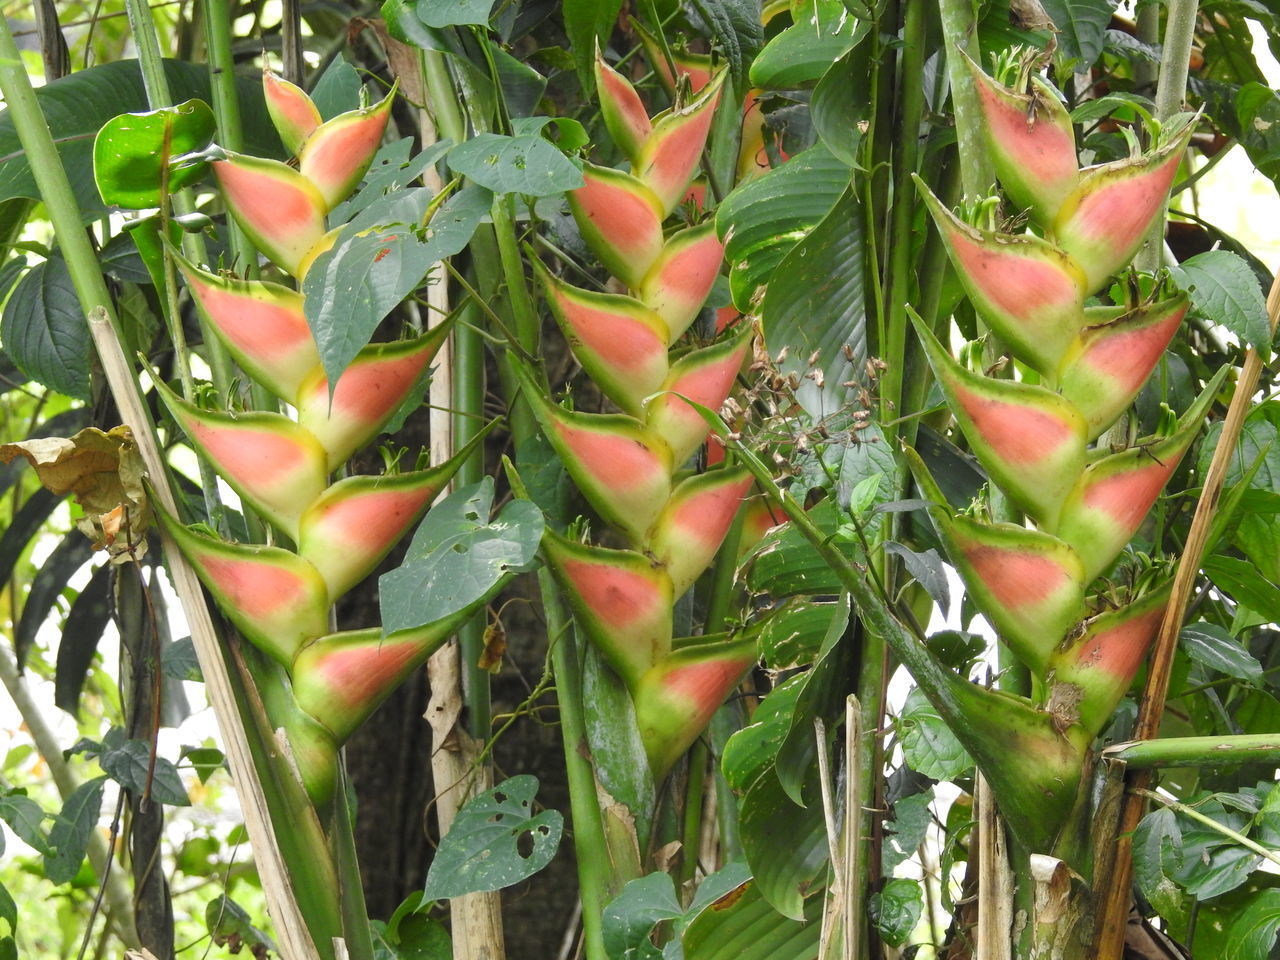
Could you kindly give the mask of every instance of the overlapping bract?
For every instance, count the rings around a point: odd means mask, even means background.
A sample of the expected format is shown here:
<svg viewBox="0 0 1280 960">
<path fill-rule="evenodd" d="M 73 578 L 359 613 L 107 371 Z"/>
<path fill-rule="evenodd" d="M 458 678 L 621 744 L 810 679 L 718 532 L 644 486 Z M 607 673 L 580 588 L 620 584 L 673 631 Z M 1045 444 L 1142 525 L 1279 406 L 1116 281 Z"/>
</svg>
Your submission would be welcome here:
<svg viewBox="0 0 1280 960">
<path fill-rule="evenodd" d="M 926 355 L 962 433 L 994 484 L 1035 523 L 1034 528 L 955 513 L 914 451 L 906 452 L 918 484 L 930 501 L 936 529 L 972 600 L 1034 677 L 1035 697 L 1018 708 L 1036 711 L 1045 721 L 1016 749 L 1054 759 L 1009 785 L 1003 807 L 1032 849 L 1050 845 L 1075 799 L 1086 750 L 1128 688 L 1159 627 L 1168 595 L 1168 583 L 1152 582 L 1119 606 L 1087 596 L 1090 584 L 1109 569 L 1136 532 L 1199 430 L 1221 380 L 1221 373 L 1170 431 L 1119 450 L 1089 446 L 1125 411 L 1149 377 L 1189 307 L 1186 294 L 1155 292 L 1147 301 L 1122 308 L 1087 308 L 1084 301 L 1127 264 L 1162 212 L 1190 127 L 1142 157 L 1080 170 L 1070 118 L 1047 84 L 1032 78 L 1028 93 L 1008 90 L 969 64 L 983 114 L 988 153 L 1008 197 L 1023 208 L 1039 234 L 1011 234 L 973 227 L 954 215 L 918 182 L 939 233 L 975 310 L 1011 355 L 1035 373 L 1024 381 L 988 377 L 959 363 L 917 316 L 912 315 Z M 956 732 L 983 766 L 1003 762 L 978 723 L 959 722 Z M 1039 822 L 1025 813 L 1037 807 L 1047 813 Z"/>
<path fill-rule="evenodd" d="M 284 714 L 271 718 L 284 729 L 295 768 L 312 799 L 323 806 L 332 796 L 338 748 L 369 713 L 475 609 L 476 603 L 440 622 L 383 637 L 379 629 L 331 634 L 328 611 L 337 598 L 365 578 L 416 523 L 470 452 L 470 447 L 439 467 L 384 476 L 352 476 L 329 484 L 330 473 L 374 438 L 416 390 L 449 329 L 444 324 L 415 339 L 369 345 L 349 365 L 331 391 L 297 291 L 280 284 L 218 276 L 178 258 L 192 297 L 211 329 L 249 377 L 297 410 L 296 420 L 275 411 L 218 411 L 199 409 L 159 385 L 165 404 L 190 440 L 239 496 L 294 544 L 293 549 L 227 542 L 163 516 L 163 523 L 225 613 L 247 639 L 286 669 L 292 690 L 269 698 Z M 233 156 L 216 167 L 231 212 L 269 258 L 294 275 L 325 241 L 325 215 L 354 189 L 379 147 L 391 100 L 323 122 L 306 93 L 268 72 L 263 82 L 271 116 L 284 142 L 299 155 L 299 169 L 253 157 Z"/>
<path fill-rule="evenodd" d="M 604 118 L 614 140 L 632 162 L 631 173 L 587 165 L 584 186 L 570 194 L 570 206 L 593 253 L 630 292 L 626 295 L 581 290 L 535 267 L 549 307 L 579 363 L 623 413 L 587 414 L 565 410 L 545 398 L 529 376 L 524 388 L 543 431 L 593 510 L 625 539 L 628 549 L 605 549 L 547 533 L 543 550 L 571 605 L 580 629 L 627 685 L 635 705 L 640 732 L 654 776 L 662 777 L 702 730 L 712 713 L 755 659 L 754 642 L 732 639 L 686 644 L 673 640 L 673 605 L 713 560 L 751 485 L 746 471 L 727 466 L 688 476 L 680 470 L 706 439 L 709 427 L 693 404 L 719 410 L 751 352 L 751 330 L 741 330 L 714 343 L 672 356 L 671 349 L 698 316 L 720 270 L 724 250 L 709 221 L 664 236 L 663 221 L 681 203 L 696 172 L 724 75 L 709 76 L 691 103 L 649 118 L 632 84 L 597 57 L 596 77 Z"/>
</svg>

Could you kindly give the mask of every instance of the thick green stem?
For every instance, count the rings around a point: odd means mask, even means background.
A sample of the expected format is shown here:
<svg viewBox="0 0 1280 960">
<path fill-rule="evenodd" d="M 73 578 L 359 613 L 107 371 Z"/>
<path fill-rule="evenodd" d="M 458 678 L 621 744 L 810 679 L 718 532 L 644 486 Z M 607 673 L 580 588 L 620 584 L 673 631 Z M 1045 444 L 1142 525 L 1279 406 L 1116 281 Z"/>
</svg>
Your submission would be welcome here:
<svg viewBox="0 0 1280 960">
<path fill-rule="evenodd" d="M 541 589 L 560 714 L 560 724 L 568 778 L 573 834 L 579 881 L 586 960 L 608 960 L 602 935 L 601 920 L 609 883 L 609 855 L 591 761 L 587 759 L 588 751 L 579 652 L 571 624 L 566 619 L 559 600 L 559 589 L 546 566 L 537 573 Z"/>
<path fill-rule="evenodd" d="M 881 383 L 881 398 L 884 422 L 894 424 L 889 433 L 896 435 L 898 419 L 906 412 L 903 407 L 906 360 L 907 304 L 911 296 L 913 279 L 916 275 L 912 255 L 915 249 L 913 225 L 917 208 L 916 194 L 909 177 L 916 172 L 921 122 L 924 107 L 923 70 L 926 41 L 925 3 L 907 3 L 896 87 L 900 98 L 894 122 L 898 134 L 893 161 L 893 197 L 887 252 L 889 256 L 887 298 L 884 308 L 885 338 L 879 347 L 881 359 L 887 364 Z"/>
<path fill-rule="evenodd" d="M 1166 23 L 1158 83 L 1155 99 L 1155 114 L 1158 121 L 1165 122 L 1182 109 L 1187 87 L 1189 64 L 1198 12 L 1198 0 L 1168 0 Z M 1166 217 L 1163 213 L 1157 219 L 1136 258 L 1135 264 L 1140 270 L 1153 273 L 1160 268 L 1163 256 Z"/>
<path fill-rule="evenodd" d="M 232 16 L 228 0 L 203 0 L 202 6 L 211 79 L 212 105 L 217 122 L 218 142 L 228 150 L 243 151 L 243 132 L 236 83 L 230 24 Z M 257 276 L 257 252 L 252 243 L 236 221 L 229 218 L 228 229 L 233 261 L 246 277 L 251 279 Z"/>
<path fill-rule="evenodd" d="M 153 110 L 174 105 L 166 77 L 155 24 L 151 9 L 146 0 L 125 0 L 149 104 Z M 215 387 L 223 394 L 228 389 L 232 379 L 230 358 L 222 344 L 201 318 L 201 328 Z M 207 253 L 202 236 L 197 233 L 184 233 L 183 244 L 186 254 L 198 263 L 207 262 Z M 172 198 L 173 209 L 181 216 L 194 212 L 195 206 L 190 190 L 182 190 Z M 174 342 L 179 366 L 181 370 L 188 364 L 184 343 Z M 171 254 L 166 246 L 165 250 L 166 270 L 174 270 Z M 177 322 L 176 316 L 170 325 Z"/>
<path fill-rule="evenodd" d="M 981 62 L 972 0 L 940 0 L 940 9 L 947 56 L 946 62 L 956 127 L 961 167 L 961 180 L 964 198 L 973 201 L 985 196 L 995 182 L 994 169 L 984 147 L 980 103 L 964 63 L 955 51 L 963 52 L 976 62 Z"/>
<path fill-rule="evenodd" d="M 374 960 L 375 953 L 358 861 L 351 808 L 351 785 L 345 769 L 345 763 L 340 762 L 337 795 L 335 799 L 333 816 L 329 826 L 329 835 L 333 858 L 337 870 L 342 924 L 347 954 L 350 960 Z"/>
<path fill-rule="evenodd" d="M 1214 767 L 1222 765 L 1242 763 L 1263 763 L 1280 765 L 1280 735 L 1261 734 L 1215 737 L 1193 737 L 1138 741 L 1114 745 L 1105 751 L 1108 757 L 1124 761 L 1132 769 L 1148 769 L 1172 767 Z"/>
</svg>

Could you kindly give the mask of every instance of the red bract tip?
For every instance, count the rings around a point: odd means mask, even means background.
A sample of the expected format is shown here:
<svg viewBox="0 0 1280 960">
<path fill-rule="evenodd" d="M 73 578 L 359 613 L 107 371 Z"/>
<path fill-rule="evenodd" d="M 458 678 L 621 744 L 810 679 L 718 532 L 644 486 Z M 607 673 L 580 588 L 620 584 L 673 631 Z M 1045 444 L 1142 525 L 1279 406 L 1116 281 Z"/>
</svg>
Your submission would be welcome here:
<svg viewBox="0 0 1280 960">
<path fill-rule="evenodd" d="M 661 202 L 644 183 L 623 172 L 588 164 L 584 168 L 584 186 L 568 193 L 569 204 L 586 243 L 609 271 L 632 289 L 636 289 L 663 250 L 662 220 L 664 215 Z"/>
<path fill-rule="evenodd" d="M 656 524 L 650 547 L 653 554 L 665 565 L 677 598 L 684 594 L 715 557 L 751 485 L 751 476 L 742 467 L 710 471 L 687 479 L 677 486 Z"/>
<path fill-rule="evenodd" d="M 664 218 L 679 204 L 698 168 L 726 72 L 722 70 L 694 102 L 677 112 L 669 111 L 655 118 L 652 132 L 643 142 L 634 163 L 634 174 L 652 190 L 661 203 Z"/>
<path fill-rule="evenodd" d="M 394 88 L 382 101 L 370 107 L 344 113 L 322 124 L 309 137 L 299 155 L 299 167 L 301 174 L 313 183 L 324 198 L 327 212 L 347 197 L 356 187 L 371 163 L 381 143 L 390 113 L 394 92 Z"/>
<path fill-rule="evenodd" d="M 264 255 L 295 277 L 306 254 L 324 236 L 327 207 L 324 198 L 311 181 L 286 165 L 277 161 L 229 153 L 226 159 L 214 162 L 212 166 L 230 212 Z"/>
<path fill-rule="evenodd" d="M 277 75 L 269 69 L 263 69 L 263 93 L 270 117 L 286 148 L 295 155 L 301 150 L 306 140 L 323 120 L 313 101 L 301 88 Z"/>
<path fill-rule="evenodd" d="M 683 464 L 706 439 L 711 427 L 690 401 L 717 413 L 733 387 L 737 375 L 748 358 L 753 330 L 748 329 L 713 346 L 687 353 L 673 364 L 659 394 L 650 401 L 645 417 L 647 424 L 668 443 L 676 464 Z"/>
<path fill-rule="evenodd" d="M 724 245 L 717 236 L 713 221 L 686 229 L 678 233 L 667 242 L 639 284 L 639 299 L 658 313 L 668 325 L 671 343 L 677 341 L 697 316 L 710 293 L 724 260 Z"/>
<path fill-rule="evenodd" d="M 621 74 L 606 63 L 597 47 L 594 65 L 596 85 L 603 119 L 611 137 L 619 148 L 628 159 L 635 162 L 645 141 L 652 130 L 652 124 L 641 100 L 632 84 Z"/>
</svg>

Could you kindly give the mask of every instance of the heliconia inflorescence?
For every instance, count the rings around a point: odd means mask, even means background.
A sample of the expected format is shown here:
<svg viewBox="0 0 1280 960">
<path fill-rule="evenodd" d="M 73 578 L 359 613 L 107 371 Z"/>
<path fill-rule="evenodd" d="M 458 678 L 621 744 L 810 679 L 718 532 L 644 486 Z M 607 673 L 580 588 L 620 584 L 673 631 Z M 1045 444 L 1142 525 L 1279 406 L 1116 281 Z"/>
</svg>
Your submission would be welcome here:
<svg viewBox="0 0 1280 960">
<path fill-rule="evenodd" d="M 966 222 L 946 208 L 920 180 L 918 186 L 973 308 L 1007 351 L 1031 373 L 1020 380 L 992 378 L 961 363 L 916 315 L 911 314 L 926 355 L 958 427 L 994 485 L 1034 523 L 1030 526 L 955 511 L 914 451 L 905 451 L 913 473 L 927 499 L 937 532 L 972 601 L 1034 678 L 1032 699 L 963 698 L 937 681 L 933 695 L 958 718 L 954 729 L 993 783 L 1001 779 L 1002 809 L 1033 852 L 1052 848 L 1077 797 L 1087 750 L 1127 691 L 1159 627 L 1169 592 L 1168 577 L 1143 575 L 1125 600 L 1089 597 L 1090 584 L 1109 570 L 1137 531 L 1203 423 L 1225 369 L 1171 430 L 1120 449 L 1093 444 L 1127 409 L 1149 377 L 1188 309 L 1188 297 L 1159 280 L 1149 299 L 1119 307 L 1087 307 L 1085 301 L 1128 263 L 1162 212 L 1192 127 L 1176 131 L 1143 156 L 1080 170 L 1070 117 L 1046 82 L 1031 76 L 1023 93 L 1005 88 L 969 62 L 989 156 L 1009 199 L 1022 208 L 1037 232 L 1010 233 Z M 1023 724 L 1017 743 L 1001 749 L 999 726 L 987 723 L 993 710 Z M 1043 757 L 1044 765 L 1024 764 L 1018 778 L 1004 775 L 1014 753 Z"/>
<path fill-rule="evenodd" d="M 334 790 L 338 747 L 408 673 L 423 662 L 487 596 L 440 622 L 383 636 L 379 628 L 332 634 L 328 615 L 333 602 L 367 576 L 416 523 L 480 439 L 440 466 L 383 476 L 350 476 L 330 484 L 330 474 L 377 435 L 420 385 L 450 326 L 445 323 L 416 338 L 367 346 L 352 360 L 332 389 L 303 311 L 303 294 L 282 284 L 216 275 L 177 257 L 194 301 L 211 329 L 247 375 L 296 410 L 296 420 L 275 411 L 222 411 L 201 409 L 177 396 L 156 379 L 168 410 L 193 444 L 240 497 L 292 543 L 293 548 L 227 542 L 163 515 L 163 524 L 224 612 L 246 638 L 285 669 L 292 689 L 265 698 L 298 776 L 317 805 L 327 805 Z M 372 107 L 348 112 L 325 122 L 303 90 L 266 71 L 264 89 L 270 115 L 284 143 L 298 156 L 298 167 L 235 154 L 213 165 L 229 210 L 268 258 L 296 278 L 332 240 L 325 216 L 356 187 L 379 147 L 391 107 L 391 95 Z"/>
<path fill-rule="evenodd" d="M 740 638 L 673 640 L 673 605 L 712 562 L 751 488 L 748 473 L 731 465 L 688 475 L 684 466 L 707 439 L 709 426 L 695 405 L 719 411 L 750 355 L 752 331 L 745 323 L 710 345 L 672 351 L 704 306 L 723 262 L 723 246 L 709 221 L 664 234 L 663 223 L 686 196 L 697 169 L 724 79 L 723 70 L 694 79 L 692 97 L 651 119 L 631 83 L 596 54 L 595 74 L 604 120 L 616 145 L 631 162 L 631 172 L 587 165 L 584 185 L 568 197 L 586 244 L 629 293 L 594 293 L 571 286 L 535 262 L 535 270 L 550 310 L 580 364 L 622 413 L 590 414 L 566 410 L 545 397 L 527 371 L 520 374 L 536 420 L 590 506 L 626 541 L 627 549 L 607 549 L 546 533 L 543 552 L 565 592 L 582 634 L 595 645 L 632 694 L 641 738 L 654 776 L 661 778 L 701 732 L 712 714 L 755 659 L 754 642 Z"/>
</svg>

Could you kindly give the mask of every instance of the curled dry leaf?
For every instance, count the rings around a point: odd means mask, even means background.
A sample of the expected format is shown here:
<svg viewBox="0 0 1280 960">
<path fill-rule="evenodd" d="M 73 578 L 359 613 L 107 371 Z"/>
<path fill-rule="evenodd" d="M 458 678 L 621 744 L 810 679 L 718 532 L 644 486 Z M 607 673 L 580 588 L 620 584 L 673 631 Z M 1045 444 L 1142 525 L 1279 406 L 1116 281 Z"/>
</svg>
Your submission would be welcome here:
<svg viewBox="0 0 1280 960">
<path fill-rule="evenodd" d="M 84 513 L 76 522 L 79 529 L 94 542 L 96 549 L 107 549 L 114 563 L 137 558 L 145 550 L 145 535 L 150 523 L 150 509 L 143 483 L 145 469 L 128 426 L 120 426 L 106 432 L 96 428 L 86 428 L 70 438 L 41 438 L 0 445 L 0 462 L 7 463 L 21 455 L 34 467 L 42 485 L 57 495 L 72 495 Z"/>
</svg>

